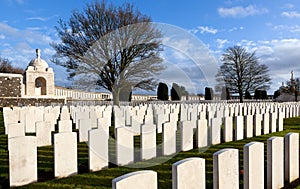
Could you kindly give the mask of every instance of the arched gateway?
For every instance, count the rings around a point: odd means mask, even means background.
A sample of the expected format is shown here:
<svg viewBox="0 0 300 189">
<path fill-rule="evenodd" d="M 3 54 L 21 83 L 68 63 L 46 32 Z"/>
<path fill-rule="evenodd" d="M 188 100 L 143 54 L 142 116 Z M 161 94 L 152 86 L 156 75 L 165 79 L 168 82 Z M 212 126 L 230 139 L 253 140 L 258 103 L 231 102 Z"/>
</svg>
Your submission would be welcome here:
<svg viewBox="0 0 300 189">
<path fill-rule="evenodd" d="M 53 69 L 49 67 L 45 60 L 41 59 L 40 54 L 40 50 L 36 48 L 36 58 L 30 61 L 30 62 L 26 70 L 25 77 L 25 92 L 26 96 L 39 96 L 43 95 L 51 96 L 55 95 L 54 74 Z"/>
</svg>

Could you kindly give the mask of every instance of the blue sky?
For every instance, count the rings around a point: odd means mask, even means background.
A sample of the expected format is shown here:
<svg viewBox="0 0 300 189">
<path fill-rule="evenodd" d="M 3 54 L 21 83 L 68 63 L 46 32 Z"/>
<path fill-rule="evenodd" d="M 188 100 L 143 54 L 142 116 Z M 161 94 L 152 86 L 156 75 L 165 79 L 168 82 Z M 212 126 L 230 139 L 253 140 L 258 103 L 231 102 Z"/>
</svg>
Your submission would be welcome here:
<svg viewBox="0 0 300 189">
<path fill-rule="evenodd" d="M 124 1 L 118 0 L 116 1 L 108 1 L 120 6 L 124 2 L 131 2 L 143 13 L 150 16 L 154 22 L 163 23 L 180 28 L 177 32 L 184 30 L 191 37 L 176 39 L 176 45 L 180 49 L 169 48 L 162 54 L 169 68 L 161 79 L 169 84 L 174 80 L 187 87 L 193 93 L 202 92 L 206 85 L 212 85 L 212 82 L 199 81 L 204 77 L 212 73 L 205 70 L 209 65 L 200 68 L 200 72 L 191 65 L 191 58 L 201 55 L 202 61 L 213 60 L 218 67 L 221 54 L 228 46 L 241 45 L 247 48 L 250 52 L 255 51 L 261 63 L 266 64 L 270 69 L 273 84 L 268 93 L 273 93 L 281 84 L 281 82 L 289 79 L 291 70 L 294 70 L 295 76 L 300 78 L 300 2 L 296 0 L 254 0 L 250 1 L 242 0 L 231 0 L 197 1 L 188 0 L 182 1 L 160 0 L 130 0 Z M 70 0 L 46 0 L 42 1 L 32 0 L 1 0 L 0 5 L 0 57 L 9 59 L 17 66 L 26 68 L 30 60 L 35 57 L 35 48 L 41 48 L 42 58 L 46 60 L 50 66 L 54 68 L 56 84 L 61 86 L 68 85 L 64 69 L 53 64 L 50 59 L 54 52 L 49 43 L 58 41 L 55 28 L 59 19 L 67 21 L 73 10 L 83 10 L 87 2 L 94 1 Z M 199 41 L 194 46 L 186 45 L 195 40 Z"/>
</svg>

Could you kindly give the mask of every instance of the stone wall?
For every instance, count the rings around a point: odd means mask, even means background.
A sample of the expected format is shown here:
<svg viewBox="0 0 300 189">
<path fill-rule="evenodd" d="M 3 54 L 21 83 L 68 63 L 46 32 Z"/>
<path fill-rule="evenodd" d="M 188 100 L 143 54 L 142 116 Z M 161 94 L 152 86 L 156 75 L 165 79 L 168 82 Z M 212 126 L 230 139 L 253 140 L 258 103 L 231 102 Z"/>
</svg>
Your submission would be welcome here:
<svg viewBox="0 0 300 189">
<path fill-rule="evenodd" d="M 58 105 L 62 105 L 65 103 L 65 99 L 44 98 L 0 98 L 0 107 L 20 106 L 29 106 L 27 105 L 36 106 L 43 106 Z"/>
<path fill-rule="evenodd" d="M 21 93 L 22 89 L 23 76 L 20 74 L 8 74 L 0 73 L 0 97 L 21 97 L 22 91 Z"/>
</svg>

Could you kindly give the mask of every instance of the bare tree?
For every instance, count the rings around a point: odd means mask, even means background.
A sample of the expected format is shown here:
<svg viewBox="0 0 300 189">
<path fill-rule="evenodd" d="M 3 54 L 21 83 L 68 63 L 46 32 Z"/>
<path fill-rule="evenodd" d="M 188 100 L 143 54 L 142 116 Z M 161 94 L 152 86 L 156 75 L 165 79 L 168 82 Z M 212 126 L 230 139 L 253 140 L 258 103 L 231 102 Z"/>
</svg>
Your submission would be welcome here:
<svg viewBox="0 0 300 189">
<path fill-rule="evenodd" d="M 0 73 L 7 73 L 22 74 L 24 73 L 24 69 L 17 67 L 12 66 L 11 62 L 7 59 L 4 58 L 0 58 Z"/>
<path fill-rule="evenodd" d="M 108 5 L 104 2 L 97 2 L 87 5 L 86 9 L 82 12 L 74 11 L 68 23 L 60 20 L 57 29 L 61 42 L 51 44 L 56 51 L 52 61 L 57 64 L 66 67 L 70 74 L 70 78 L 81 75 L 81 83 L 85 86 L 93 80 L 95 80 L 97 85 L 111 92 L 113 96 L 114 104 L 119 104 L 120 91 L 131 91 L 133 87 L 148 90 L 154 90 L 157 84 L 155 77 L 163 69 L 162 60 L 159 56 L 159 52 L 162 50 L 161 45 L 161 32 L 151 22 L 149 17 L 142 14 L 131 5 L 127 3 L 117 7 L 112 4 Z"/>
<path fill-rule="evenodd" d="M 224 54 L 223 54 L 221 59 L 222 63 L 216 77 L 218 84 L 216 88 L 220 88 L 225 85 L 230 91 L 232 93 L 239 93 L 240 102 L 243 102 L 243 95 L 247 92 L 253 92 L 256 90 L 265 90 L 269 89 L 271 83 L 271 79 L 268 74 L 268 66 L 258 63 L 258 59 L 255 54 L 255 52 L 251 53 L 247 52 L 245 48 L 238 46 L 234 46 L 226 49 Z"/>
</svg>

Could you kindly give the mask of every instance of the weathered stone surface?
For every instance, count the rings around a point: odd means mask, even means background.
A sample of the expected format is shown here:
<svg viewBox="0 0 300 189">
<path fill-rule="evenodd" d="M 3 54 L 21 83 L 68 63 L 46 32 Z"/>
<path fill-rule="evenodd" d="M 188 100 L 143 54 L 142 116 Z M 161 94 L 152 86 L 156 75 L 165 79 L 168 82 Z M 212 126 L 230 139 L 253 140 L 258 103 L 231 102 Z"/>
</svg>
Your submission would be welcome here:
<svg viewBox="0 0 300 189">
<path fill-rule="evenodd" d="M 151 170 L 146 170 L 142 171 L 138 171 L 130 173 L 127 174 L 116 178 L 112 180 L 112 189 L 157 189 L 157 173 Z"/>
<path fill-rule="evenodd" d="M 262 123 L 262 115 L 260 114 L 255 114 L 254 117 L 254 136 L 259 136 L 261 135 Z"/>
<path fill-rule="evenodd" d="M 226 189 L 229 187 L 232 189 L 238 189 L 239 187 L 239 153 L 237 149 L 223 149 L 213 154 L 213 188 L 216 189 Z"/>
<path fill-rule="evenodd" d="M 253 142 L 246 144 L 244 147 L 244 156 L 243 154 L 244 160 L 244 189 L 249 189 L 253 188 L 258 189 L 263 189 L 264 187 L 264 143 L 258 142 Z"/>
<path fill-rule="evenodd" d="M 244 138 L 244 129 L 243 116 L 236 116 L 235 119 L 235 126 L 234 124 L 235 130 L 235 140 L 240 140 Z"/>
<path fill-rule="evenodd" d="M 100 127 L 101 128 L 89 130 L 88 135 L 89 158 L 89 167 L 90 171 L 97 171 L 108 167 L 108 142 L 109 136 L 107 132 L 107 131 Z"/>
<path fill-rule="evenodd" d="M 211 121 L 212 125 L 211 126 L 211 135 L 210 139 L 211 137 L 211 143 L 209 143 L 213 145 L 221 143 L 221 128 L 222 122 L 221 118 L 213 118 Z"/>
<path fill-rule="evenodd" d="M 263 126 L 263 134 L 267 134 L 270 133 L 270 127 L 269 122 L 270 124 L 269 118 L 270 120 L 269 113 L 265 113 L 264 115 L 263 113 L 263 120 L 262 118 Z"/>
<path fill-rule="evenodd" d="M 51 139 L 51 133 L 52 127 L 50 122 L 46 122 L 42 121 L 43 122 L 36 122 L 36 129 L 37 145 L 38 147 L 43 146 L 47 146 L 52 144 Z"/>
<path fill-rule="evenodd" d="M 173 164 L 172 167 L 172 189 L 200 189 L 204 189 L 206 188 L 205 169 L 205 159 L 199 158 L 187 158 Z"/>
<path fill-rule="evenodd" d="M 193 136 L 194 132 L 193 131 L 194 125 L 192 121 L 182 121 L 181 124 L 181 129 L 180 127 L 181 135 L 181 150 L 184 151 L 188 151 L 192 149 L 193 149 Z"/>
<path fill-rule="evenodd" d="M 251 115 L 248 115 L 244 116 L 244 121 L 245 133 L 245 137 L 248 138 L 254 137 L 253 136 L 253 116 Z"/>
<path fill-rule="evenodd" d="M 118 165 L 126 165 L 134 162 L 134 134 L 126 127 L 118 127 L 120 128 L 116 128 L 116 160 Z"/>
<path fill-rule="evenodd" d="M 63 177 L 67 177 L 71 175 L 77 174 L 77 133 L 73 132 L 65 132 L 63 133 L 58 133 L 54 134 L 54 176 L 59 178 Z"/>
<path fill-rule="evenodd" d="M 197 120 L 197 124 L 196 139 L 196 147 L 198 148 L 202 147 L 206 147 L 208 144 L 208 133 L 207 120 L 205 119 L 201 119 L 203 120 Z"/>
<path fill-rule="evenodd" d="M 70 120 L 60 120 L 62 121 L 58 121 L 58 131 L 59 133 L 64 132 L 72 132 L 72 121 Z"/>
<path fill-rule="evenodd" d="M 89 119 L 80 119 L 79 122 L 79 142 L 84 142 L 88 141 L 88 132 L 91 128 L 92 130 L 91 125 L 91 120 Z"/>
<path fill-rule="evenodd" d="M 25 136 L 25 129 L 23 124 L 19 123 L 12 123 L 7 125 L 8 137 L 9 138 L 20 136 Z"/>
<path fill-rule="evenodd" d="M 10 147 L 9 154 L 9 174 L 10 186 L 12 187 L 25 185 L 37 181 L 37 142 L 36 137 L 32 136 L 23 136 L 19 137 L 15 137 L 8 139 L 9 147 Z"/>
<path fill-rule="evenodd" d="M 284 185 L 284 152 L 283 154 L 284 146 L 284 141 L 283 137 L 272 137 L 267 140 L 267 188 L 282 188 Z"/>
<path fill-rule="evenodd" d="M 299 178 L 299 133 L 289 133 L 285 136 L 284 140 L 284 144 L 285 154 L 284 159 L 285 157 L 285 181 L 289 182 L 289 183 Z"/>
<path fill-rule="evenodd" d="M 140 143 L 141 141 L 141 159 L 144 160 L 151 159 L 156 157 L 156 125 L 151 124 L 141 125 L 141 138 Z"/>
<path fill-rule="evenodd" d="M 176 122 L 168 122 L 163 124 L 162 139 L 163 137 L 162 154 L 165 155 L 171 155 L 175 153 L 176 153 Z"/>
<path fill-rule="evenodd" d="M 223 118 L 224 126 L 224 140 L 225 142 L 229 142 L 233 140 L 233 118 L 231 117 L 225 117 Z"/>
</svg>

